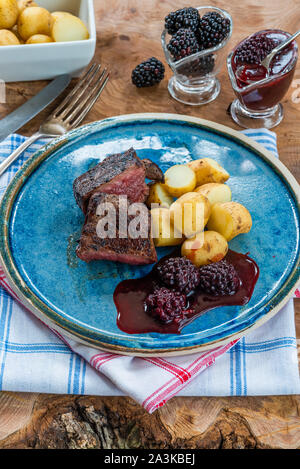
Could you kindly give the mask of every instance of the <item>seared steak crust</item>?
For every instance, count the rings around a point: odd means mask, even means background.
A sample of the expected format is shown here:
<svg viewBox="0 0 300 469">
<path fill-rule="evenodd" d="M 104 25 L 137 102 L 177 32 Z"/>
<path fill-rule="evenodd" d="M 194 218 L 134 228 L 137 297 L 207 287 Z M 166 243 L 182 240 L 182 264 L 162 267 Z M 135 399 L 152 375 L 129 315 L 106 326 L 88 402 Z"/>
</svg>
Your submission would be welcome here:
<svg viewBox="0 0 300 469">
<path fill-rule="evenodd" d="M 87 208 L 90 197 L 96 190 L 104 193 L 127 194 L 133 202 L 144 202 L 149 193 L 148 188 L 144 180 L 146 171 L 143 163 L 137 156 L 133 148 L 131 148 L 123 153 L 111 155 L 106 158 L 96 166 L 80 176 L 74 181 L 73 186 L 74 195 L 77 203 L 84 213 L 86 213 Z"/>
<path fill-rule="evenodd" d="M 162 171 L 157 164 L 153 163 L 151 160 L 147 159 L 143 159 L 142 162 L 145 168 L 146 174 L 146 178 L 157 182 L 161 182 L 164 183 L 164 175 Z"/>
<path fill-rule="evenodd" d="M 147 237 L 131 238 L 127 232 L 128 225 L 124 228 L 119 226 L 119 211 L 121 198 L 118 195 L 95 192 L 91 197 L 88 205 L 85 223 L 82 232 L 79 244 L 76 252 L 78 257 L 87 262 L 94 260 L 106 260 L 117 261 L 130 264 L 149 264 L 157 261 L 157 256 L 151 235 L 151 218 L 150 213 L 144 204 L 140 204 L 147 209 L 142 212 L 144 218 L 141 222 L 141 226 L 145 226 L 146 221 L 148 225 Z M 99 237 L 97 233 L 97 223 L 105 216 L 107 221 L 107 212 L 101 215 L 97 214 L 97 209 L 100 204 L 105 204 L 108 203 L 113 204 L 115 210 L 116 234 L 113 238 L 105 237 Z M 130 203 L 127 199 L 122 198 L 127 208 Z M 128 224 L 135 217 L 132 215 L 128 215 Z"/>
</svg>

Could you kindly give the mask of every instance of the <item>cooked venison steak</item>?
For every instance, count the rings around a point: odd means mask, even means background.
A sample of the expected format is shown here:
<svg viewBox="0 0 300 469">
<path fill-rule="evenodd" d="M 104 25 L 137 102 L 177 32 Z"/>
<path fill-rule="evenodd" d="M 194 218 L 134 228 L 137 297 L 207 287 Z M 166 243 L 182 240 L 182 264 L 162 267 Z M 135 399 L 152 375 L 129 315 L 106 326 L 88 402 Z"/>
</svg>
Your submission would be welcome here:
<svg viewBox="0 0 300 469">
<path fill-rule="evenodd" d="M 164 175 L 159 166 L 152 162 L 152 161 L 148 159 L 144 159 L 142 160 L 141 160 L 145 168 L 146 173 L 146 177 L 151 180 L 159 182 L 164 182 Z"/>
<path fill-rule="evenodd" d="M 143 163 L 137 156 L 133 148 L 123 153 L 111 155 L 107 157 L 101 162 L 91 169 L 77 178 L 73 184 L 74 195 L 77 203 L 84 213 L 86 212 L 89 200 L 92 194 L 97 190 L 103 193 L 114 194 L 120 194 L 127 195 L 132 202 L 144 202 L 148 195 L 149 189 L 145 182 L 146 169 Z"/>
<path fill-rule="evenodd" d="M 76 253 L 78 257 L 84 261 L 88 262 L 92 260 L 102 260 L 117 261 L 129 264 L 149 264 L 157 261 L 157 256 L 151 235 L 151 218 L 150 213 L 145 205 L 141 204 L 144 208 L 140 226 L 145 226 L 147 221 L 148 227 L 145 238 L 141 236 L 136 238 L 130 237 L 130 233 L 128 233 L 128 226 L 135 216 L 129 214 L 127 219 L 128 223 L 123 227 L 119 225 L 119 212 L 122 202 L 127 210 L 130 203 L 128 199 L 117 195 L 95 192 L 91 197 L 88 205 L 85 223 L 82 232 L 80 240 Z M 115 222 L 116 230 L 113 238 L 98 236 L 99 230 L 96 225 L 105 217 L 105 231 L 110 221 Z M 99 205 L 108 203 L 112 204 L 116 211 L 99 211 Z"/>
</svg>

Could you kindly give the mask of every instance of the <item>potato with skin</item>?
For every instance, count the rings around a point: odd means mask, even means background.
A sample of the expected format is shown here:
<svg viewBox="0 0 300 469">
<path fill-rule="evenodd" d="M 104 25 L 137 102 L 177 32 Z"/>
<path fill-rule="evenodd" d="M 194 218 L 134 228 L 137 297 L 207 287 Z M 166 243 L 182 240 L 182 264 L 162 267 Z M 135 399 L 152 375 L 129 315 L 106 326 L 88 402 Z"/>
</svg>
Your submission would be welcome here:
<svg viewBox="0 0 300 469">
<path fill-rule="evenodd" d="M 149 195 L 146 202 L 148 207 L 151 208 L 151 204 L 157 204 L 160 206 L 164 207 L 169 208 L 170 206 L 173 202 L 173 197 L 170 196 L 163 183 L 162 183 L 156 182 L 158 183 L 150 184 L 149 187 Z"/>
<path fill-rule="evenodd" d="M 41 34 L 37 34 L 32 36 L 26 41 L 26 44 L 36 44 L 45 43 L 49 43 L 53 42 L 53 39 L 49 36 Z"/>
<path fill-rule="evenodd" d="M 211 211 L 210 203 L 207 198 L 202 195 L 195 192 L 190 192 L 183 195 L 179 198 L 170 206 L 171 218 L 175 228 L 178 232 L 182 232 L 186 238 L 190 238 L 194 236 L 198 233 L 204 230 L 204 228 L 209 218 Z"/>
<path fill-rule="evenodd" d="M 12 31 L 4 29 L 0 30 L 0 46 L 17 45 L 21 44 L 20 43 L 20 42 L 16 36 Z"/>
<path fill-rule="evenodd" d="M 16 24 L 19 12 L 16 0 L 1 0 L 0 3 L 0 29 L 10 29 Z"/>
<path fill-rule="evenodd" d="M 194 191 L 203 195 L 208 199 L 212 207 L 215 203 L 221 203 L 230 202 L 231 200 L 231 190 L 229 186 L 225 184 L 215 183 L 210 183 L 197 187 Z"/>
<path fill-rule="evenodd" d="M 37 7 L 38 5 L 37 3 L 32 0 L 18 0 L 17 3 L 19 13 L 20 13 L 26 8 L 33 7 Z"/>
<path fill-rule="evenodd" d="M 242 204 L 235 202 L 229 202 L 225 203 L 219 203 L 215 204 L 212 208 L 211 215 L 207 225 L 208 230 L 215 230 L 221 234 L 229 241 L 238 235 L 244 233 L 248 233 L 252 226 L 252 219 L 250 214 L 248 210 Z"/>
<path fill-rule="evenodd" d="M 197 234 L 194 238 L 185 240 L 181 248 L 181 255 L 186 257 L 197 267 L 217 262 L 223 259 L 226 255 L 228 251 L 228 244 L 226 240 L 220 233 L 213 231 L 205 231 L 202 233 Z"/>
<path fill-rule="evenodd" d="M 168 169 L 165 173 L 165 186 L 170 195 L 174 197 L 179 197 L 185 193 L 193 191 L 196 185 L 196 177 L 194 171 L 189 168 L 185 165 L 174 165 Z"/>
<path fill-rule="evenodd" d="M 12 29 L 11 27 L 11 32 L 16 36 L 19 41 L 20 44 L 24 44 L 25 43 L 24 41 L 19 34 L 18 31 L 17 25 L 15 25 Z"/>
<path fill-rule="evenodd" d="M 60 12 L 56 12 L 51 16 L 54 20 L 52 29 L 51 31 L 51 35 L 56 42 L 64 42 L 81 40 L 85 40 L 89 38 L 89 32 L 87 28 L 81 19 L 69 13 Z"/>
<path fill-rule="evenodd" d="M 183 238 L 174 228 L 173 224 L 171 220 L 170 212 L 168 208 L 158 207 L 160 208 L 155 208 L 150 211 L 151 215 L 151 232 L 155 246 L 159 247 L 168 246 L 174 246 L 179 245 L 183 242 Z"/>
<path fill-rule="evenodd" d="M 187 163 L 188 167 L 194 171 L 196 176 L 197 186 L 209 183 L 223 183 L 227 181 L 230 176 L 228 172 L 214 160 L 211 158 L 203 158 Z"/>
<path fill-rule="evenodd" d="M 50 13 L 45 9 L 41 7 L 31 7 L 23 10 L 19 16 L 18 21 L 18 31 L 21 37 L 26 41 L 32 36 L 37 34 L 41 34 L 46 35 L 51 37 L 51 30 L 53 22 L 54 21 Z"/>
</svg>

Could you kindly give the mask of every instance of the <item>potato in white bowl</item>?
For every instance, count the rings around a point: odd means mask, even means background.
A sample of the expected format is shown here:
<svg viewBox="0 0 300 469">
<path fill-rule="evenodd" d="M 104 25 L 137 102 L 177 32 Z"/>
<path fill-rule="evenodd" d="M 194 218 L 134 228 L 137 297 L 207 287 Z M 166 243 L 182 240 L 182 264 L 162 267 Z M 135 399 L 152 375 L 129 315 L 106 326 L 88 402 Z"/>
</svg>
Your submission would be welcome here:
<svg viewBox="0 0 300 469">
<path fill-rule="evenodd" d="M 61 74 L 69 73 L 73 76 L 79 76 L 83 69 L 92 59 L 95 51 L 96 35 L 93 0 L 55 0 L 20 1 L 18 6 L 17 0 L 11 0 L 17 13 L 14 17 L 14 21 L 10 20 L 9 26 L 2 25 L 2 29 L 10 30 L 15 36 L 2 34 L 2 40 L 0 44 L 0 59 L 1 67 L 0 78 L 6 82 L 17 81 L 26 81 L 51 79 Z M 52 27 L 55 21 L 51 13 L 57 10 L 64 10 L 71 16 L 77 16 L 85 26 L 80 29 L 85 31 L 84 35 L 73 36 L 70 41 L 66 35 L 63 42 L 55 42 L 52 36 Z M 27 19 L 33 17 L 29 11 L 37 8 L 48 10 L 51 18 L 50 32 L 44 18 L 49 15 L 44 15 L 43 26 L 35 21 L 28 23 Z M 7 0 L 0 0 L 0 18 L 1 16 L 1 7 Z M 48 38 L 34 37 L 41 34 L 51 38 L 51 43 Z M 21 35 L 18 27 L 20 23 Z M 17 20 L 20 15 L 22 20 Z M 83 37 L 89 38 L 82 40 Z"/>
<path fill-rule="evenodd" d="M 1 0 L 0 3 L 0 29 L 10 29 L 16 24 L 19 12 L 17 2 L 16 0 Z"/>
</svg>

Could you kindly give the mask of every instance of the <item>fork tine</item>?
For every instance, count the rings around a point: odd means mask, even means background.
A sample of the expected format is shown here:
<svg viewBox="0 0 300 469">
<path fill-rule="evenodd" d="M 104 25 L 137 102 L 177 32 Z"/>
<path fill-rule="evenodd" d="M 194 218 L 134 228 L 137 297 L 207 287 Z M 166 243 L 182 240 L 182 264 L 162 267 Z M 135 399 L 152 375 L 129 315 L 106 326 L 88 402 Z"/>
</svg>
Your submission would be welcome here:
<svg viewBox="0 0 300 469">
<path fill-rule="evenodd" d="M 73 95 L 73 98 L 66 108 L 60 113 L 55 116 L 66 122 L 69 120 L 68 115 L 76 111 L 76 106 L 81 97 L 83 96 L 88 88 L 92 82 L 95 77 L 96 79 L 99 71 L 100 73 L 100 65 L 97 65 L 92 73 L 89 78 L 83 82 L 82 83 L 82 88 L 78 90 L 78 92 Z"/>
<path fill-rule="evenodd" d="M 87 107 L 83 109 L 82 113 L 70 124 L 70 128 L 73 128 L 79 125 L 90 110 L 94 104 L 101 94 L 107 83 L 109 79 L 109 75 L 107 75 L 104 80 L 102 84 L 97 88 L 96 89 L 94 94 L 90 97 L 90 101 Z"/>
<path fill-rule="evenodd" d="M 57 116 L 60 112 L 69 102 L 92 72 L 95 68 L 97 66 L 94 62 L 89 68 L 83 75 L 79 80 L 77 84 L 65 98 L 57 107 L 53 112 L 50 117 L 56 118 Z"/>
<path fill-rule="evenodd" d="M 78 106 L 73 105 L 73 107 L 68 114 L 68 115 L 64 120 L 65 123 L 68 123 L 72 121 L 75 117 L 84 107 L 88 102 L 91 97 L 91 94 L 94 92 L 95 88 L 98 84 L 103 78 L 106 72 L 105 68 L 101 73 L 96 76 L 94 81 L 91 85 L 88 90 L 87 91 L 87 86 L 85 89 L 87 92 L 83 94 L 82 99 L 78 105 Z"/>
<path fill-rule="evenodd" d="M 109 79 L 109 75 L 108 74 L 105 78 L 104 82 L 102 84 L 98 89 L 98 90 L 92 99 L 89 104 L 83 112 L 77 119 L 77 120 L 72 123 L 72 127 L 75 127 L 80 124 L 80 122 L 84 119 L 87 114 L 91 109 L 92 108 L 104 89 Z"/>
<path fill-rule="evenodd" d="M 107 74 L 103 82 L 102 80 L 104 76 L 107 71 L 105 68 L 100 77 L 95 84 L 92 94 L 88 95 L 84 102 L 80 106 L 77 110 L 77 113 L 74 113 L 73 120 L 69 120 L 70 129 L 79 125 L 84 118 L 90 110 L 94 104 L 101 94 L 107 83 L 109 79 L 109 75 Z M 76 118 L 76 114 L 82 110 L 82 111 Z M 86 108 L 84 106 L 87 104 Z"/>
</svg>

